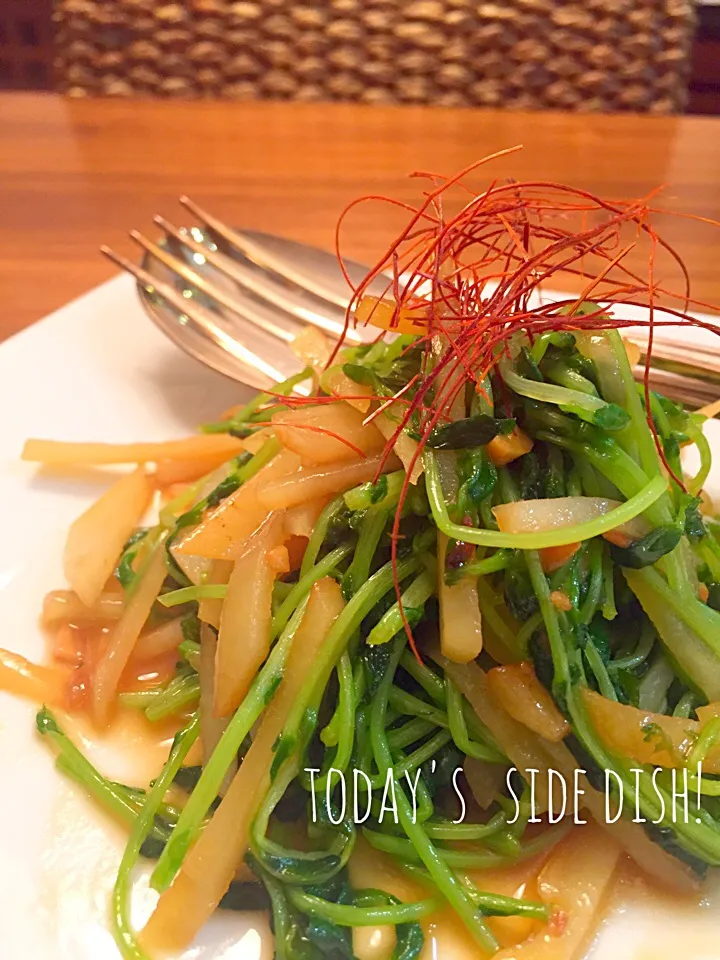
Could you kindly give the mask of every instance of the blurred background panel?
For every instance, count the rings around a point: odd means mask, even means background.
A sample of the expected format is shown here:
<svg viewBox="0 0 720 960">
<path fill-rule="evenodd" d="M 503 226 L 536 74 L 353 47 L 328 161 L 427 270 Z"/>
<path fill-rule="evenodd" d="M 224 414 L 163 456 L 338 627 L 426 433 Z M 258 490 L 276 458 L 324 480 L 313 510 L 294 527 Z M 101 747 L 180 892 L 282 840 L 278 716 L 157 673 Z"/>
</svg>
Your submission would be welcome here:
<svg viewBox="0 0 720 960">
<path fill-rule="evenodd" d="M 372 0 L 121 0 L 0 0 L 0 88 L 56 88 L 72 96 L 132 96 L 261 98 L 614 111 L 720 113 L 720 0 L 696 4 L 689 0 Z"/>
<path fill-rule="evenodd" d="M 53 0 L 0 0 L 0 89 L 51 89 L 54 83 L 53 72 Z"/>
<path fill-rule="evenodd" d="M 720 0 L 699 0 L 697 30 L 693 47 L 692 66 L 688 107 L 688 112 L 695 113 L 720 115 Z"/>
</svg>

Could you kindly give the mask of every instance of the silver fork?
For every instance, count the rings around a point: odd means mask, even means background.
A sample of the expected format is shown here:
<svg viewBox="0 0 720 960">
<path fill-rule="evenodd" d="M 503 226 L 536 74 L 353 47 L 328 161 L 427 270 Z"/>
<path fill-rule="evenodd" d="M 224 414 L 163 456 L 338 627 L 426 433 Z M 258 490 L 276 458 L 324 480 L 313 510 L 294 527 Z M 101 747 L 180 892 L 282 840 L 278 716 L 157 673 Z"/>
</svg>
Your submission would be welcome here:
<svg viewBox="0 0 720 960">
<path fill-rule="evenodd" d="M 140 266 L 104 246 L 102 252 L 137 279 L 141 302 L 153 322 L 186 352 L 224 374 L 257 389 L 267 389 L 297 372 L 301 365 L 289 346 L 294 337 L 309 324 L 335 340 L 343 332 L 349 290 L 333 255 L 302 243 L 251 231 L 236 231 L 184 196 L 179 200 L 203 226 L 180 229 L 159 215 L 153 220 L 166 236 L 161 244 L 134 230 L 129 234 L 145 253 Z M 720 395 L 720 350 L 671 341 L 656 332 L 652 356 L 652 387 L 689 406 L 698 407 L 716 401 Z M 349 329 L 345 333 L 349 346 L 374 337 L 373 328 Z M 358 283 L 368 271 L 362 264 L 346 260 L 344 265 L 354 283 Z M 387 279 L 378 278 L 367 291 L 379 296 L 387 291 Z M 634 370 L 639 379 L 645 370 L 642 362 Z"/>
<path fill-rule="evenodd" d="M 102 252 L 138 280 L 140 300 L 153 322 L 184 350 L 220 372 L 255 388 L 266 389 L 298 371 L 300 362 L 288 347 L 296 335 L 310 324 L 335 340 L 343 333 L 349 290 L 333 256 L 313 247 L 259 233 L 235 231 L 183 196 L 180 201 L 205 227 L 178 228 L 159 215 L 154 222 L 165 232 L 165 243 L 156 243 L 135 230 L 129 235 L 146 253 L 140 266 L 104 246 Z M 359 282 L 368 270 L 362 265 L 347 260 L 345 266 L 354 281 Z M 346 334 L 347 344 L 358 344 L 370 338 L 350 328 Z M 377 281 L 374 290 L 380 296 L 387 284 Z"/>
</svg>

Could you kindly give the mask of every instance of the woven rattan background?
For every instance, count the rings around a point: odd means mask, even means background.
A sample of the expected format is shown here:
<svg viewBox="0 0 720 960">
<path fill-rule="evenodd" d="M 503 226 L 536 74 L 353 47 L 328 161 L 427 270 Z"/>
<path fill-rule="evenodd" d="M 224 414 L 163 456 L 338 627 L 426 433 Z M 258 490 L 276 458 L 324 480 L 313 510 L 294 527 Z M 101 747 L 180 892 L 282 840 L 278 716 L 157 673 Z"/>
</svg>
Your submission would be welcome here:
<svg viewBox="0 0 720 960">
<path fill-rule="evenodd" d="M 629 110 L 671 112 L 684 108 L 694 20 L 692 0 L 497 0 L 488 3 L 465 0 L 323 0 L 314 3 L 288 0 L 189 0 L 185 3 L 156 0 L 56 0 L 57 49 L 56 69 L 61 89 L 74 96 L 85 95 L 316 99 L 591 110 Z"/>
</svg>

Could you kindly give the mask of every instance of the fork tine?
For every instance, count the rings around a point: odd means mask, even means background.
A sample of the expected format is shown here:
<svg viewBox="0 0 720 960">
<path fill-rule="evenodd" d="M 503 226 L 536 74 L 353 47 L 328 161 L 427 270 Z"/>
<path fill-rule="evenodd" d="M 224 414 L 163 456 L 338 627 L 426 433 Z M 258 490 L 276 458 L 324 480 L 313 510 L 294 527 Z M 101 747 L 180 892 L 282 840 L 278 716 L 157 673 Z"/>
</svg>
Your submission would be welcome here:
<svg viewBox="0 0 720 960">
<path fill-rule="evenodd" d="M 181 321 L 186 316 L 187 338 L 201 342 L 204 336 L 210 341 L 217 357 L 227 354 L 248 369 L 239 378 L 261 390 L 266 388 L 262 378 L 273 384 L 285 379 L 285 375 L 239 340 L 222 323 L 227 311 L 248 323 L 248 335 L 253 327 L 258 328 L 257 336 L 262 344 L 260 331 L 288 345 L 293 338 L 292 328 L 300 322 L 308 323 L 336 336 L 345 328 L 334 319 L 304 306 L 298 292 L 315 292 L 306 277 L 298 276 L 297 290 L 284 291 L 282 281 L 295 283 L 291 263 L 258 245 L 259 256 L 254 260 L 255 243 L 208 214 L 184 196 L 180 201 L 212 229 L 260 267 L 258 271 L 220 250 L 211 249 L 158 215 L 154 220 L 180 248 L 175 253 L 133 230 L 131 236 L 151 258 L 184 282 L 210 298 L 218 312 L 187 296 L 192 290 L 184 290 L 155 276 L 152 272 L 103 246 L 101 252 L 134 277 L 146 292 L 156 294 L 176 312 Z M 720 380 L 720 352 L 701 345 L 671 341 L 656 334 L 651 365 L 652 386 L 671 398 L 693 407 L 700 407 L 717 400 Z M 154 320 L 168 335 L 191 353 L 228 375 L 236 376 L 236 371 L 186 343 L 172 332 L 171 311 L 153 310 L 146 300 L 145 305 Z M 217 275 L 208 277 L 193 267 L 193 260 L 185 259 L 184 251 L 192 253 L 197 263 L 207 262 Z M 643 354 L 648 344 L 634 331 L 633 338 Z M 635 379 L 642 380 L 644 368 L 641 362 L 634 370 Z M 327 306 L 335 301 L 319 292 L 316 297 Z M 345 337 L 352 342 L 364 342 L 353 330 Z M 301 395 L 309 395 L 307 388 L 299 386 L 294 389 Z M 278 324 L 272 320 L 272 309 L 277 311 Z M 228 280 L 237 287 L 237 293 L 227 284 Z"/>
<path fill-rule="evenodd" d="M 255 243 L 252 239 L 233 229 L 205 210 L 185 195 L 179 201 L 199 220 L 233 246 L 240 250 L 248 259 L 269 273 L 285 281 L 289 281 L 323 301 L 345 310 L 348 304 L 349 297 L 340 297 L 327 287 L 314 283 L 310 277 L 298 271 L 293 270 L 289 263 L 276 259 L 271 252 Z"/>
<path fill-rule="evenodd" d="M 182 231 L 161 216 L 156 216 L 153 221 L 176 241 L 194 253 L 203 257 L 214 267 L 242 288 L 262 299 L 292 319 L 293 323 L 300 324 L 300 329 L 307 324 L 315 326 L 334 337 L 338 337 L 342 333 L 343 324 L 305 307 L 294 297 L 286 293 L 278 284 L 263 282 L 256 273 L 224 254 L 213 251 L 197 241 L 187 232 Z M 361 342 L 361 338 L 353 331 L 349 331 L 347 339 L 352 342 Z M 238 312 L 248 313 L 244 305 L 241 312 L 237 307 Z"/>
<path fill-rule="evenodd" d="M 105 245 L 101 245 L 99 249 L 101 253 L 121 268 L 135 277 L 138 282 L 150 293 L 157 292 L 164 295 L 161 289 L 165 285 L 161 282 L 147 270 L 114 251 Z"/>
<path fill-rule="evenodd" d="M 242 363 L 264 374 L 272 384 L 280 382 L 285 379 L 284 374 L 277 370 L 217 325 L 210 312 L 190 301 L 169 284 L 159 280 L 148 271 L 105 246 L 101 246 L 100 251 L 117 265 L 135 277 L 148 292 L 157 294 L 174 307 L 180 315 L 185 315 L 219 346 L 225 350 Z M 305 395 L 306 390 L 300 386 L 296 391 Z"/>
<path fill-rule="evenodd" d="M 234 313 L 244 316 L 251 322 L 273 336 L 289 344 L 294 338 L 295 334 L 268 320 L 260 311 L 254 310 L 250 304 L 241 304 L 229 292 L 222 289 L 197 272 L 187 263 L 176 257 L 167 250 L 145 237 L 136 229 L 129 234 L 139 245 L 174 273 L 221 305 Z"/>
<path fill-rule="evenodd" d="M 653 390 L 657 390 L 669 398 L 681 402 L 690 407 L 700 407 L 716 400 L 718 396 L 718 386 L 691 376 L 687 376 L 655 367 L 651 367 L 651 386 Z M 642 382 L 644 375 L 644 366 L 638 364 L 633 371 L 635 381 Z"/>
<path fill-rule="evenodd" d="M 717 349 L 697 344 L 686 344 L 679 341 L 664 341 L 655 335 L 652 354 L 653 360 L 658 360 L 683 364 L 696 370 L 716 374 L 720 373 L 720 354 Z M 647 348 L 647 340 L 643 341 L 639 338 L 634 338 L 641 350 L 644 358 Z"/>
</svg>

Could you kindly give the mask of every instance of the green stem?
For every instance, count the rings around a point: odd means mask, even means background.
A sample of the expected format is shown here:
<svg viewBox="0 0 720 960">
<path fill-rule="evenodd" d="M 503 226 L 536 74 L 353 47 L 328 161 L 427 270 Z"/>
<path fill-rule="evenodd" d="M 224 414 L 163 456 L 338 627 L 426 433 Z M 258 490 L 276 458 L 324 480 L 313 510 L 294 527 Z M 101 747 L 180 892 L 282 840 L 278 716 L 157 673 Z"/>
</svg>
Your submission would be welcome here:
<svg viewBox="0 0 720 960">
<path fill-rule="evenodd" d="M 499 360 L 498 367 L 503 379 L 509 388 L 520 396 L 524 396 L 534 400 L 556 405 L 563 409 L 571 412 L 586 421 L 593 423 L 598 412 L 610 405 L 600 397 L 563 386 L 557 386 L 549 383 L 529 380 L 521 376 L 514 371 L 510 362 L 506 360 Z"/>
<path fill-rule="evenodd" d="M 199 718 L 196 714 L 175 737 L 165 766 L 148 794 L 142 809 L 135 819 L 119 868 L 113 892 L 111 921 L 116 942 L 125 960 L 149 960 L 148 956 L 137 942 L 130 919 L 129 903 L 132 881 L 132 871 L 138 859 L 143 842 L 150 832 L 165 795 L 189 751 L 199 735 Z"/>
<path fill-rule="evenodd" d="M 223 584 L 202 584 L 185 587 L 175 590 L 159 596 L 157 601 L 164 607 L 171 607 L 198 601 L 202 599 L 224 599 L 227 593 L 227 585 Z"/>
<path fill-rule="evenodd" d="M 321 513 L 316 522 L 306 548 L 300 570 L 300 579 L 302 580 L 316 563 L 318 554 L 326 537 L 331 523 L 346 509 L 342 496 L 338 496 L 327 504 Z"/>
<path fill-rule="evenodd" d="M 337 667 L 338 687 L 339 691 L 337 708 L 326 728 L 321 735 L 321 739 L 326 746 L 335 745 L 337 750 L 329 763 L 336 770 L 344 771 L 351 761 L 354 742 L 354 733 L 356 702 L 351 658 L 346 650 L 340 658 Z M 315 792 L 325 790 L 327 785 L 327 773 L 315 779 Z"/>
<path fill-rule="evenodd" d="M 599 692 L 607 699 L 613 701 L 617 701 L 617 695 L 615 689 L 609 676 L 608 671 L 595 645 L 590 640 L 585 647 L 585 654 L 588 663 L 598 683 Z"/>
<path fill-rule="evenodd" d="M 402 654 L 400 664 L 405 671 L 423 688 L 430 698 L 443 707 L 445 700 L 445 691 L 443 681 L 430 667 L 418 661 L 407 648 Z"/>
<path fill-rule="evenodd" d="M 398 817 L 413 852 L 425 866 L 441 893 L 454 909 L 475 940 L 485 952 L 494 953 L 498 948 L 498 943 L 486 924 L 481 913 L 469 897 L 420 824 L 415 821 L 411 806 L 401 785 L 396 780 L 395 791 Z M 388 698 L 397 668 L 406 640 L 402 637 L 395 641 L 389 663 L 371 707 L 370 733 L 374 756 L 379 770 L 386 774 L 394 763 L 385 732 Z"/>
<path fill-rule="evenodd" d="M 550 646 L 555 672 L 552 686 L 559 694 L 570 681 L 570 671 L 567 652 L 564 640 L 559 627 L 557 614 L 551 599 L 549 586 L 540 561 L 538 554 L 534 552 L 526 552 L 525 558 L 532 585 L 538 600 Z M 562 697 L 555 697 L 562 702 Z"/>
<path fill-rule="evenodd" d="M 368 509 L 364 516 L 353 558 L 342 580 L 343 595 L 348 599 L 367 581 L 374 556 L 388 520 L 389 512 L 383 507 L 374 506 Z"/>
<path fill-rule="evenodd" d="M 395 925 L 416 921 L 436 911 L 438 907 L 437 900 L 431 899 L 394 905 L 367 907 L 362 907 L 335 903 L 304 892 L 296 888 L 288 887 L 288 896 L 291 903 L 303 913 L 309 916 L 327 920 L 340 926 L 353 927 Z"/>
<path fill-rule="evenodd" d="M 481 910 L 485 916 L 525 916 L 545 922 L 549 919 L 551 908 L 548 904 L 481 891 L 469 876 L 464 875 L 459 878 L 473 900 Z M 404 864 L 404 871 L 410 875 L 418 878 L 426 883 L 432 880 L 425 869 L 415 864 Z"/>
<path fill-rule="evenodd" d="M 490 557 L 468 563 L 457 570 L 445 571 L 445 580 L 448 585 L 452 585 L 465 577 L 479 577 L 505 569 L 508 565 L 512 556 L 512 551 L 506 550 L 498 550 Z"/>
<path fill-rule="evenodd" d="M 475 742 L 470 740 L 464 713 L 464 698 L 458 689 L 449 677 L 445 677 L 445 684 L 448 721 L 452 738 L 459 750 L 467 756 L 493 763 L 502 763 L 505 759 L 500 751 L 484 743 Z"/>
<path fill-rule="evenodd" d="M 390 689 L 388 695 L 388 702 L 390 706 L 398 710 L 401 714 L 420 717 L 431 721 L 437 726 L 445 728 L 449 727 L 447 716 L 443 710 L 404 690 L 394 685 Z"/>
<path fill-rule="evenodd" d="M 297 609 L 264 665 L 255 678 L 246 697 L 238 708 L 211 756 L 205 765 L 200 778 L 182 812 L 175 830 L 159 859 L 151 878 L 151 886 L 161 893 L 169 886 L 180 867 L 190 847 L 196 838 L 206 815 L 217 795 L 227 771 L 237 754 L 243 741 L 273 695 L 282 678 L 284 666 L 295 634 L 300 624 L 306 604 L 302 603 Z"/>
<path fill-rule="evenodd" d="M 534 901 L 528 901 L 513 897 L 479 891 L 474 886 L 469 886 L 472 897 L 485 916 L 524 916 L 545 922 L 549 919 L 550 909 L 549 905 Z"/>
<path fill-rule="evenodd" d="M 489 547 L 500 547 L 530 551 L 587 540 L 607 532 L 642 514 L 667 492 L 667 482 L 663 476 L 657 476 L 651 480 L 637 493 L 624 503 L 601 516 L 575 525 L 534 533 L 507 533 L 464 526 L 453 523 L 450 519 L 441 486 L 436 460 L 432 452 L 425 450 L 423 461 L 425 466 L 428 497 L 436 525 L 449 537 Z"/>
<path fill-rule="evenodd" d="M 697 448 L 700 458 L 700 467 L 696 475 L 687 481 L 688 492 L 693 496 L 697 496 L 702 489 L 710 473 L 712 465 L 712 453 L 710 445 L 701 428 L 690 417 L 684 429 Z"/>
<path fill-rule="evenodd" d="M 398 561 L 394 571 L 392 560 L 387 563 L 368 579 L 350 599 L 333 624 L 316 659 L 313 675 L 291 710 L 282 739 L 296 736 L 303 724 L 304 715 L 310 706 L 318 704 L 327 683 L 330 673 L 364 619 L 370 612 L 394 586 L 395 578 L 400 581 L 416 571 L 420 562 L 417 557 L 411 556 Z M 276 761 L 280 753 L 278 746 Z"/>
<path fill-rule="evenodd" d="M 133 824 L 142 805 L 142 793 L 134 794 L 126 788 L 107 779 L 101 774 L 75 745 L 59 726 L 53 714 L 47 708 L 43 708 L 36 716 L 36 723 L 39 733 L 52 742 L 58 752 L 56 763 L 59 769 L 78 783 L 102 806 L 121 821 L 127 824 Z"/>
<path fill-rule="evenodd" d="M 452 841 L 482 840 L 499 832 L 507 825 L 507 815 L 501 810 L 493 816 L 486 824 L 478 824 L 454 823 L 450 821 L 440 822 L 426 822 L 424 828 L 427 835 L 433 839 Z"/>
<path fill-rule="evenodd" d="M 352 550 L 352 545 L 344 544 L 331 551 L 320 561 L 308 569 L 292 587 L 274 615 L 271 627 L 271 635 L 273 639 L 280 635 L 296 608 L 309 594 L 313 584 L 331 573 L 334 569 Z"/>
<path fill-rule="evenodd" d="M 404 485 L 405 477 L 404 469 L 380 476 L 377 483 L 367 482 L 349 490 L 342 495 L 347 508 L 355 512 L 377 506 L 388 510 L 397 505 Z"/>
<path fill-rule="evenodd" d="M 200 679 L 196 672 L 185 676 L 176 677 L 158 697 L 153 699 L 146 708 L 145 713 L 148 720 L 155 722 L 178 713 L 185 708 L 197 702 L 200 695 Z"/>
<path fill-rule="evenodd" d="M 608 551 L 603 549 L 602 567 L 603 579 L 603 595 L 602 614 L 605 620 L 614 620 L 618 613 L 615 601 L 614 574 L 614 565 Z"/>
<path fill-rule="evenodd" d="M 413 771 L 438 754 L 441 749 L 452 739 L 449 731 L 441 729 L 432 737 L 405 758 L 393 764 L 393 772 L 396 780 Z M 386 780 L 386 773 L 380 773 L 370 779 L 372 789 L 382 788 Z"/>
<path fill-rule="evenodd" d="M 641 465 L 646 475 L 651 478 L 660 474 L 660 463 L 654 441 L 647 422 L 647 417 L 637 390 L 633 372 L 629 362 L 626 349 L 618 330 L 611 329 L 607 331 L 608 340 L 615 356 L 617 366 L 625 391 L 625 408 L 631 417 L 630 433 L 637 447 Z"/>
<path fill-rule="evenodd" d="M 436 730 L 435 724 L 418 716 L 409 720 L 400 727 L 396 727 L 388 732 L 388 743 L 391 749 L 394 754 L 398 751 L 425 738 L 429 734 Z"/>
<path fill-rule="evenodd" d="M 388 642 L 403 629 L 403 612 L 413 627 L 416 618 L 416 611 L 423 609 L 426 602 L 435 592 L 435 577 L 427 570 L 423 570 L 410 584 L 402 594 L 400 603 L 395 602 L 372 629 L 369 634 L 366 641 L 369 646 L 381 645 Z"/>
<path fill-rule="evenodd" d="M 432 847 L 433 853 L 446 868 L 456 882 L 455 874 L 448 869 L 489 869 L 529 859 L 538 853 L 558 843 L 572 828 L 572 823 L 562 822 L 557 825 L 546 829 L 533 840 L 521 845 L 518 854 L 509 857 L 485 850 L 461 850 L 445 848 L 434 848 L 427 839 L 427 842 Z M 363 834 L 373 848 L 392 855 L 402 862 L 413 863 L 423 862 L 427 867 L 422 848 L 415 844 L 414 839 L 407 839 L 364 828 Z M 401 819 L 401 809 L 398 801 L 398 814 Z M 425 827 L 419 827 L 425 837 Z M 450 901 L 456 910 L 460 914 L 456 904 Z"/>
<path fill-rule="evenodd" d="M 647 659 L 651 652 L 655 643 L 656 637 L 655 630 L 649 622 L 645 622 L 642 626 L 640 636 L 636 646 L 632 653 L 612 660 L 607 667 L 612 670 L 633 670 Z"/>
<path fill-rule="evenodd" d="M 202 426 L 201 430 L 206 433 L 227 432 L 244 424 L 264 405 L 273 403 L 277 396 L 288 396 L 298 384 L 310 378 L 313 374 L 309 367 L 273 387 L 273 393 L 259 393 L 231 418 Z"/>
</svg>

